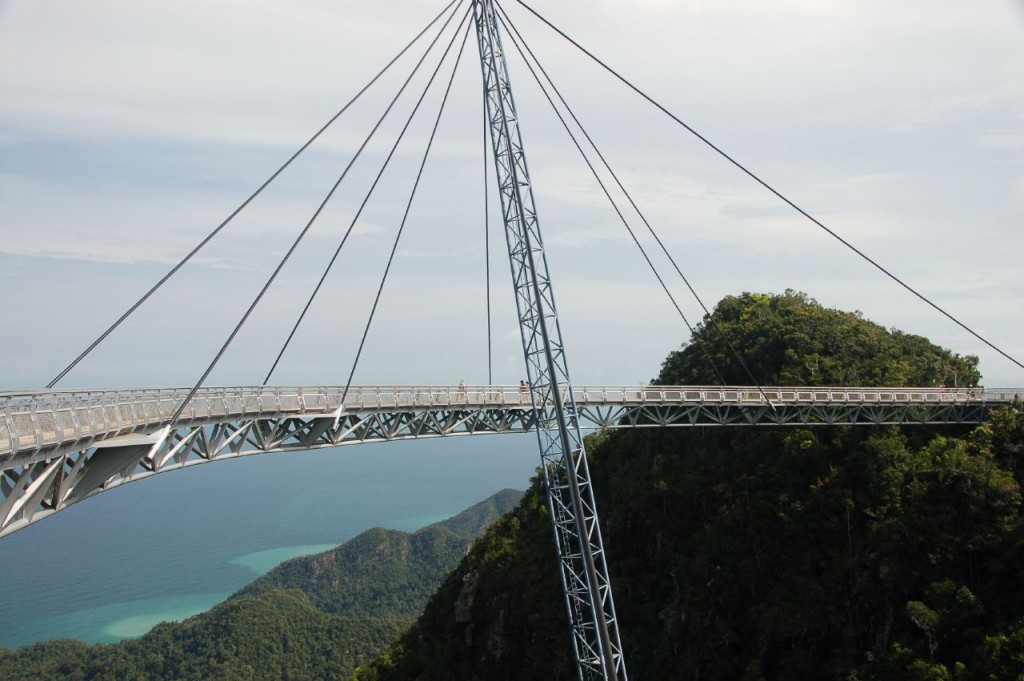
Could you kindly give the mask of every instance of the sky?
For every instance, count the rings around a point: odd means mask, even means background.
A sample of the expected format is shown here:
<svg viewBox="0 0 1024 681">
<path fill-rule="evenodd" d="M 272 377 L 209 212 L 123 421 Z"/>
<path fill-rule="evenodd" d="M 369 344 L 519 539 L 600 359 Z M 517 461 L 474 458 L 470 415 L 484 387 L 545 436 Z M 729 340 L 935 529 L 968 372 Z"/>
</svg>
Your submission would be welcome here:
<svg viewBox="0 0 1024 681">
<path fill-rule="evenodd" d="M 235 208 L 336 112 L 446 5 L 440 1 L 261 0 L 0 0 L 0 349 L 0 387 L 41 388 Z M 1018 360 L 1024 360 L 1024 4 L 1018 0 L 864 0 L 860 2 L 663 0 L 532 2 L 537 10 L 710 140 L 849 241 Z M 987 386 L 1024 386 L 1023 371 L 880 274 L 616 81 L 511 0 L 502 4 L 708 306 L 729 294 L 801 290 L 828 307 L 859 311 L 880 324 L 923 335 L 962 354 L 978 354 Z M 480 384 L 488 382 L 484 188 L 489 182 L 494 383 L 518 383 L 524 370 L 491 166 L 485 166 L 480 71 L 471 34 L 354 379 L 356 384 Z M 426 47 L 423 39 L 277 181 L 59 386 L 193 385 L 297 234 L 302 230 Z M 690 336 L 511 46 L 509 65 L 573 382 L 583 384 L 638 384 L 656 375 L 662 359 Z M 450 71 L 442 71 L 271 382 L 286 384 L 343 384 L 347 378 Z M 427 81 L 419 73 L 207 382 L 211 385 L 260 383 Z M 654 258 L 691 324 L 704 313 L 661 257 Z"/>
</svg>

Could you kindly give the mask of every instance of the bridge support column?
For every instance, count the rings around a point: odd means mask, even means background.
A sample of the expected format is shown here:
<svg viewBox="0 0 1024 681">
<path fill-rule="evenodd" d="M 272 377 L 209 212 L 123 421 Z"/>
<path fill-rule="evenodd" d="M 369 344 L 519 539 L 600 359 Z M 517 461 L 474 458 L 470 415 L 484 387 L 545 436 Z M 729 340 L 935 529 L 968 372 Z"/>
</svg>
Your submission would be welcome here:
<svg viewBox="0 0 1024 681">
<path fill-rule="evenodd" d="M 623 681 L 627 679 L 608 572 L 582 436 L 580 430 L 542 241 L 493 1 L 474 0 L 474 11 L 494 158 L 532 404 L 535 413 L 549 508 L 552 518 L 562 580 L 580 681 Z"/>
</svg>

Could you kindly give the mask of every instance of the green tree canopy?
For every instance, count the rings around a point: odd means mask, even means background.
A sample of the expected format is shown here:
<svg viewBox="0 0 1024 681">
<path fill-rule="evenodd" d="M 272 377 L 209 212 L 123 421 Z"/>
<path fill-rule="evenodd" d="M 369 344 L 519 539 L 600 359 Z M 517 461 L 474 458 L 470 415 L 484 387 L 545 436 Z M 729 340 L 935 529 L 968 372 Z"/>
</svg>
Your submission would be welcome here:
<svg viewBox="0 0 1024 681">
<path fill-rule="evenodd" d="M 990 423 L 978 429 L 921 427 L 756 427 L 633 430 L 603 433 L 588 439 L 592 475 L 628 666 L 632 678 L 713 680 L 860 679 L 1018 679 L 1024 666 L 1024 521 L 1021 510 L 1021 458 L 1024 454 L 1024 419 L 1019 406 L 993 411 Z M 543 490 L 537 481 L 519 511 L 490 530 L 434 596 L 416 626 L 382 658 L 358 671 L 358 681 L 413 681 L 424 678 L 486 679 L 492 681 L 576 679 Z M 724 299 L 685 347 L 666 358 L 658 382 L 687 384 L 718 383 L 707 359 L 709 353 L 728 383 L 749 383 L 743 364 L 764 384 L 964 384 L 978 381 L 977 359 L 958 356 L 920 337 L 885 329 L 854 314 L 824 308 L 800 293 L 778 295 L 746 294 Z"/>
<path fill-rule="evenodd" d="M 961 356 L 932 344 L 923 337 L 887 329 L 863 318 L 859 312 L 845 312 L 823 307 L 805 294 L 789 290 L 781 295 L 749 293 L 724 298 L 696 328 L 689 344 L 668 356 L 656 381 L 663 384 L 715 384 L 748 385 L 754 382 L 767 385 L 900 386 L 938 387 L 942 385 L 966 387 L 977 385 L 981 377 L 976 356 Z"/>
</svg>

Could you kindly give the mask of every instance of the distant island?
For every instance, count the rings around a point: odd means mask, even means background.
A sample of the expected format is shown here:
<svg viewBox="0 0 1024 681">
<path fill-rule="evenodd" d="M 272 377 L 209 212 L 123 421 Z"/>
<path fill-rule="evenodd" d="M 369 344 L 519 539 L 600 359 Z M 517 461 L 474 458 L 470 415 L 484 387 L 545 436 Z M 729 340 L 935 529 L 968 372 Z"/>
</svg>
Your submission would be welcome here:
<svg viewBox="0 0 1024 681">
<path fill-rule="evenodd" d="M 12 650 L 0 650 L 0 680 L 87 679 L 91 680 L 216 679 L 347 679 L 356 666 L 374 658 L 411 625 L 448 570 L 453 569 L 481 532 L 517 504 L 524 492 L 507 488 L 455 516 L 412 533 L 374 528 L 329 551 L 286 561 L 209 611 L 179 623 L 161 623 L 139 638 L 112 644 L 87 644 L 70 638 L 35 644 Z"/>
</svg>

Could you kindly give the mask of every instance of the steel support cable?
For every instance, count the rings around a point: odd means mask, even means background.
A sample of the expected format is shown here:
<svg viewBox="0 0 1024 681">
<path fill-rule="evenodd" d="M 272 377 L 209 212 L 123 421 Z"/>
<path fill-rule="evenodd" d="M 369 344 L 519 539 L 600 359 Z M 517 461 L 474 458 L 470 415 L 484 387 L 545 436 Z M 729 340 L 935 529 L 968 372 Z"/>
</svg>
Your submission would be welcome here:
<svg viewBox="0 0 1024 681">
<path fill-rule="evenodd" d="M 710 311 L 682 271 L 669 251 L 649 221 L 636 203 L 611 166 L 557 87 L 548 73 L 506 13 L 500 3 L 497 7 L 501 15 L 502 21 L 506 28 L 523 45 L 521 50 L 517 44 L 517 48 L 523 57 L 522 49 L 526 50 L 564 107 L 617 185 L 659 246 L 662 251 L 695 299 L 704 311 L 712 325 L 729 350 L 739 363 L 742 369 L 766 399 L 760 383 L 751 371 L 712 315 Z M 701 345 L 713 369 L 724 385 L 728 383 L 715 365 L 707 348 L 703 341 L 694 333 L 694 329 L 680 311 L 680 315 L 693 336 Z M 675 300 L 669 296 L 675 306 Z M 677 311 L 679 311 L 678 305 L 676 305 Z M 644 258 L 647 259 L 646 252 Z"/>
<path fill-rule="evenodd" d="M 468 24 L 458 53 L 430 136 L 399 227 L 373 304 L 347 381 L 341 399 L 343 406 L 350 387 L 374 317 L 402 235 L 439 126 L 464 50 L 472 24 Z"/>
<path fill-rule="evenodd" d="M 485 274 L 487 330 L 488 380 L 488 385 L 493 385 L 492 364 L 492 341 L 490 257 L 489 234 L 489 191 L 488 168 L 488 137 L 489 121 L 487 109 L 487 93 L 485 89 L 482 100 L 483 108 L 483 172 L 484 196 L 484 232 L 485 254 Z"/>
<path fill-rule="evenodd" d="M 350 161 L 312 217 L 307 223 L 227 338 L 214 358 L 172 416 L 171 423 L 176 422 L 190 401 L 209 376 L 273 283 L 334 193 L 379 128 L 415 75 L 436 43 L 457 13 L 457 7 L 432 41 L 383 114 Z"/>
<path fill-rule="evenodd" d="M 218 234 L 317 139 L 399 60 L 448 10 L 460 0 L 453 0 L 394 57 L 346 104 L 332 117 L 252 194 L 190 252 L 182 259 L 78 356 L 53 379 L 47 384 L 46 388 L 52 388 L 73 369 L 143 304 L 165 283 L 186 264 Z"/>
<path fill-rule="evenodd" d="M 534 69 L 523 50 L 525 48 L 536 62 L 536 57 L 524 43 L 521 35 L 510 23 L 499 4 L 499 18 L 509 35 L 513 44 L 526 64 L 531 74 L 603 192 L 647 264 L 686 326 L 704 351 L 709 363 L 723 385 L 727 383 L 714 361 L 704 341 L 698 336 L 659 272 L 594 166 L 590 159 Z M 564 105 L 592 146 L 596 147 L 562 98 Z M 558 91 L 548 77 L 552 89 Z M 538 60 L 537 66 L 544 72 Z M 620 183 L 620 189 L 625 190 Z"/>
<path fill-rule="evenodd" d="M 796 204 L 694 129 L 615 70 L 537 12 L 522 0 L 515 0 L 541 21 L 608 72 L 698 139 L 767 190 L 899 285 L 990 348 L 1024 370 L 1024 364 L 998 347 L 898 277 Z"/>
<path fill-rule="evenodd" d="M 460 28 L 455 31 L 453 40 L 445 51 L 397 138 L 339 244 L 295 322 L 265 378 L 263 384 L 268 384 L 271 377 L 320 291 L 342 250 L 364 210 L 418 110 L 427 91 L 433 82 L 461 27 L 466 20 L 468 9 L 460 24 Z M 454 12 L 424 54 L 375 127 L 375 132 L 422 64 L 424 60 L 454 16 Z M 369 141 L 369 136 L 360 149 L 361 152 Z"/>
</svg>

